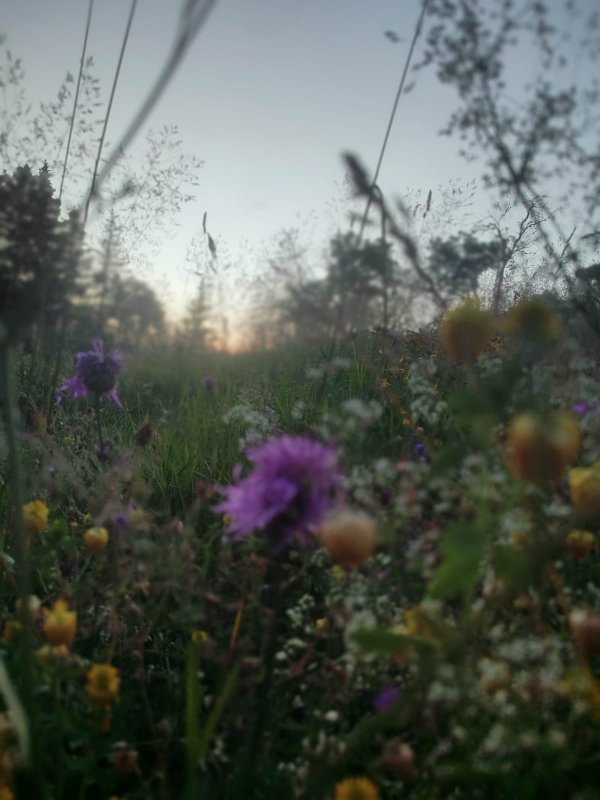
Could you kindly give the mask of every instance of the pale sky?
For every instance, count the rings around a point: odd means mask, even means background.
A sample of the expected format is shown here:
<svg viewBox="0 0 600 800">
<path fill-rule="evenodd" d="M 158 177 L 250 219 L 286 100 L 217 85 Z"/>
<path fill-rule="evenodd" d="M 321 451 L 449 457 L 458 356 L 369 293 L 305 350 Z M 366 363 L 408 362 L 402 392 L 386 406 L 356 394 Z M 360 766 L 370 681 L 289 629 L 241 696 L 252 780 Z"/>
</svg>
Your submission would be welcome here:
<svg viewBox="0 0 600 800">
<path fill-rule="evenodd" d="M 351 150 L 374 170 L 405 58 L 421 6 L 419 0 L 220 0 L 148 121 L 152 128 L 175 123 L 179 128 L 183 151 L 204 160 L 195 197 L 180 216 L 180 226 L 165 239 L 161 254 L 147 279 L 173 307 L 190 297 L 193 283 L 181 269 L 190 238 L 201 229 L 202 214 L 208 211 L 208 227 L 220 249 L 234 261 L 252 261 L 280 230 L 311 222 L 308 232 L 321 246 L 344 220 L 342 151 Z M 465 181 L 480 176 L 480 164 L 468 164 L 458 155 L 459 143 L 438 135 L 456 102 L 453 90 L 440 85 L 432 72 L 419 73 L 414 91 L 402 96 L 379 181 L 384 193 L 400 195 L 419 189 L 426 192 L 458 178 Z M 4 0 L 0 32 L 6 34 L 12 52 L 23 59 L 28 97 L 33 103 L 54 98 L 67 69 L 77 75 L 89 0 Z M 181 4 L 175 0 L 139 0 L 107 135 L 116 142 L 162 66 L 177 27 Z M 128 0 L 96 0 L 88 45 L 107 100 L 130 6 Z M 402 40 L 393 44 L 383 34 L 392 29 Z M 130 152 L 143 144 L 142 135 L 130 146 Z M 483 215 L 487 202 L 482 191 L 479 201 Z"/>
</svg>

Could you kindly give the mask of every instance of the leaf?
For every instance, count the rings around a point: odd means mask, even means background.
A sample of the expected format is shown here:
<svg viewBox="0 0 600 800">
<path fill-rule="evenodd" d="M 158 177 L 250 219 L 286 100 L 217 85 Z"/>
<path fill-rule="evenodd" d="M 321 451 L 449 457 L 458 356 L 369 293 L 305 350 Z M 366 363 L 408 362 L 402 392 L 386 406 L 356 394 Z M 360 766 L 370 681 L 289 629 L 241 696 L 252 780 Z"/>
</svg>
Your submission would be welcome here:
<svg viewBox="0 0 600 800">
<path fill-rule="evenodd" d="M 15 729 L 21 755 L 27 767 L 30 756 L 30 741 L 28 723 L 24 709 L 18 697 L 15 689 L 6 669 L 4 662 L 0 658 L 0 692 L 4 698 L 7 707 L 10 713 Z"/>
<path fill-rule="evenodd" d="M 388 628 L 365 628 L 356 631 L 353 637 L 359 646 L 365 650 L 386 655 L 395 655 L 412 648 L 420 652 L 429 652 L 437 646 L 432 640 L 395 632 Z"/>
<path fill-rule="evenodd" d="M 444 556 L 443 562 L 436 572 L 429 585 L 429 595 L 436 599 L 447 599 L 453 596 L 469 594 L 473 589 L 477 581 L 480 563 L 487 543 L 487 533 L 480 522 L 460 523 L 449 528 L 442 538 L 441 549 Z"/>
</svg>

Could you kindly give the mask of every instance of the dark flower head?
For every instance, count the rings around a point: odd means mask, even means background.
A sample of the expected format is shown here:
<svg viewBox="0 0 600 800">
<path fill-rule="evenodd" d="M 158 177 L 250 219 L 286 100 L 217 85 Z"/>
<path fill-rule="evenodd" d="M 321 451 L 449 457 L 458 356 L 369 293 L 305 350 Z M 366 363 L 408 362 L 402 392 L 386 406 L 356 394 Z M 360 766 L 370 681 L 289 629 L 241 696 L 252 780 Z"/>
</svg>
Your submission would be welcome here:
<svg viewBox="0 0 600 800">
<path fill-rule="evenodd" d="M 202 381 L 204 387 L 207 392 L 212 393 L 216 390 L 216 380 L 213 375 L 207 374 Z"/>
<path fill-rule="evenodd" d="M 87 396 L 90 392 L 98 396 L 104 395 L 117 405 L 122 406 L 116 387 L 117 378 L 123 367 L 123 357 L 119 350 L 114 350 L 107 354 L 104 353 L 104 344 L 102 339 L 96 338 L 92 340 L 92 347 L 90 351 L 77 353 L 75 359 L 75 376 L 64 380 L 58 391 L 68 393 L 72 398 L 77 399 Z"/>
<path fill-rule="evenodd" d="M 234 538 L 244 538 L 257 530 L 266 533 L 274 551 L 278 552 L 296 539 L 307 543 L 333 505 L 335 496 L 341 484 L 341 475 L 338 468 L 335 449 L 307 437 L 281 436 L 249 450 L 247 454 L 254 467 L 250 475 L 236 484 L 222 489 L 227 498 L 216 507 L 217 511 L 229 514 L 232 519 L 227 532 Z"/>
</svg>

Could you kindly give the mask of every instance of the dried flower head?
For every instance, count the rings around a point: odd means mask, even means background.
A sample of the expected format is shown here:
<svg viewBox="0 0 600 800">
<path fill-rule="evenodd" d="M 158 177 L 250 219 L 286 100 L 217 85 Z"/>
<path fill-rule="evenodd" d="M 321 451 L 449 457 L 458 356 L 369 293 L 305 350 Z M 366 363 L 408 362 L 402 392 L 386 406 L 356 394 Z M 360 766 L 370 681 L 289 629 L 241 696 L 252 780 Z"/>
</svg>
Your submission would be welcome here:
<svg viewBox="0 0 600 800">
<path fill-rule="evenodd" d="M 536 482 L 559 479 L 569 464 L 576 458 L 581 442 L 581 431 L 576 418 L 565 412 L 557 412 L 546 415 L 529 412 L 516 416 L 509 427 L 506 454 L 506 462 L 511 473 L 517 478 Z"/>
<path fill-rule="evenodd" d="M 473 361 L 484 352 L 493 333 L 494 324 L 492 315 L 480 306 L 476 300 L 468 300 L 450 312 L 441 323 L 439 333 L 440 339 L 450 358 L 454 361 Z"/>
<path fill-rule="evenodd" d="M 91 703 L 98 706 L 109 706 L 117 699 L 121 681 L 118 669 L 109 664 L 95 664 L 87 673 L 86 693 Z"/>
<path fill-rule="evenodd" d="M 69 609 L 69 604 L 64 600 L 60 599 L 55 601 L 52 609 L 44 611 L 43 633 L 50 644 L 55 647 L 62 645 L 70 646 L 75 638 L 77 627 L 77 614 Z"/>
<path fill-rule="evenodd" d="M 248 456 L 254 467 L 250 475 L 236 484 L 223 489 L 226 498 L 215 510 L 231 515 L 227 533 L 236 538 L 245 537 L 256 531 L 264 531 L 274 550 L 279 551 L 297 539 L 305 543 L 317 529 L 322 520 L 332 507 L 341 482 L 334 448 L 306 437 L 281 436 L 248 451 Z"/>
<path fill-rule="evenodd" d="M 550 342 L 558 340 L 562 333 L 562 326 L 559 318 L 542 297 L 532 297 L 521 302 L 508 314 L 505 324 L 506 330 L 534 342 Z"/>
<path fill-rule="evenodd" d="M 92 350 L 77 353 L 75 359 L 75 376 L 64 380 L 58 391 L 65 392 L 75 399 L 86 397 L 90 393 L 100 396 L 105 396 L 118 406 L 122 405 L 116 387 L 117 379 L 123 368 L 123 358 L 120 350 L 114 350 L 107 354 L 104 353 L 104 343 L 102 339 L 96 337 L 92 342 Z M 60 398 L 56 399 L 60 402 Z"/>
<path fill-rule="evenodd" d="M 377 540 L 377 528 L 374 520 L 365 513 L 349 510 L 338 510 L 327 517 L 319 531 L 318 537 L 321 543 L 341 566 L 345 568 L 357 567 L 373 555 Z"/>
<path fill-rule="evenodd" d="M 23 505 L 23 516 L 25 527 L 28 533 L 32 535 L 38 535 L 46 528 L 48 521 L 49 509 L 45 502 L 41 500 L 33 500 Z"/>
</svg>

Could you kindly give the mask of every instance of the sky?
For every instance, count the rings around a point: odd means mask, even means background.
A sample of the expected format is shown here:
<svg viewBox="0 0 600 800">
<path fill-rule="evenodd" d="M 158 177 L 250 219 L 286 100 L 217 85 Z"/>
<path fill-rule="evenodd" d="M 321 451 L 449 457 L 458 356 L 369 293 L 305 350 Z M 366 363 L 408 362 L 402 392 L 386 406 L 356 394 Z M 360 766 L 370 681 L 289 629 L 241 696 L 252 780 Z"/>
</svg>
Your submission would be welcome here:
<svg viewBox="0 0 600 800">
<path fill-rule="evenodd" d="M 300 227 L 320 247 L 338 227 L 345 225 L 348 208 L 341 152 L 352 151 L 374 170 L 409 45 L 421 7 L 419 0 L 219 0 L 165 94 L 154 109 L 147 124 L 156 130 L 169 123 L 178 125 L 183 151 L 203 160 L 195 200 L 184 207 L 176 228 L 170 230 L 146 278 L 176 314 L 193 291 L 195 279 L 183 267 L 191 238 L 201 230 L 202 216 L 207 211 L 208 229 L 228 261 L 253 269 L 281 229 Z M 481 166 L 461 159 L 457 141 L 439 135 L 457 101 L 452 89 L 440 85 L 432 72 L 419 72 L 414 89 L 401 98 L 378 184 L 386 195 L 406 195 L 417 190 L 435 190 L 453 180 L 468 181 L 480 176 Z M 54 98 L 66 71 L 77 74 L 89 0 L 4 0 L 0 28 L 14 54 L 23 59 L 28 97 L 33 103 Z M 109 140 L 117 141 L 157 75 L 177 30 L 181 5 L 177 0 L 139 0 L 107 133 Z M 95 0 L 88 46 L 106 103 L 131 3 L 126 0 Z M 490 202 L 483 192 L 476 197 L 483 215 Z M 142 145 L 143 133 L 128 148 L 133 152 Z M 401 39 L 394 44 L 384 34 L 391 30 Z M 527 67 L 525 53 L 519 69 Z"/>
</svg>

